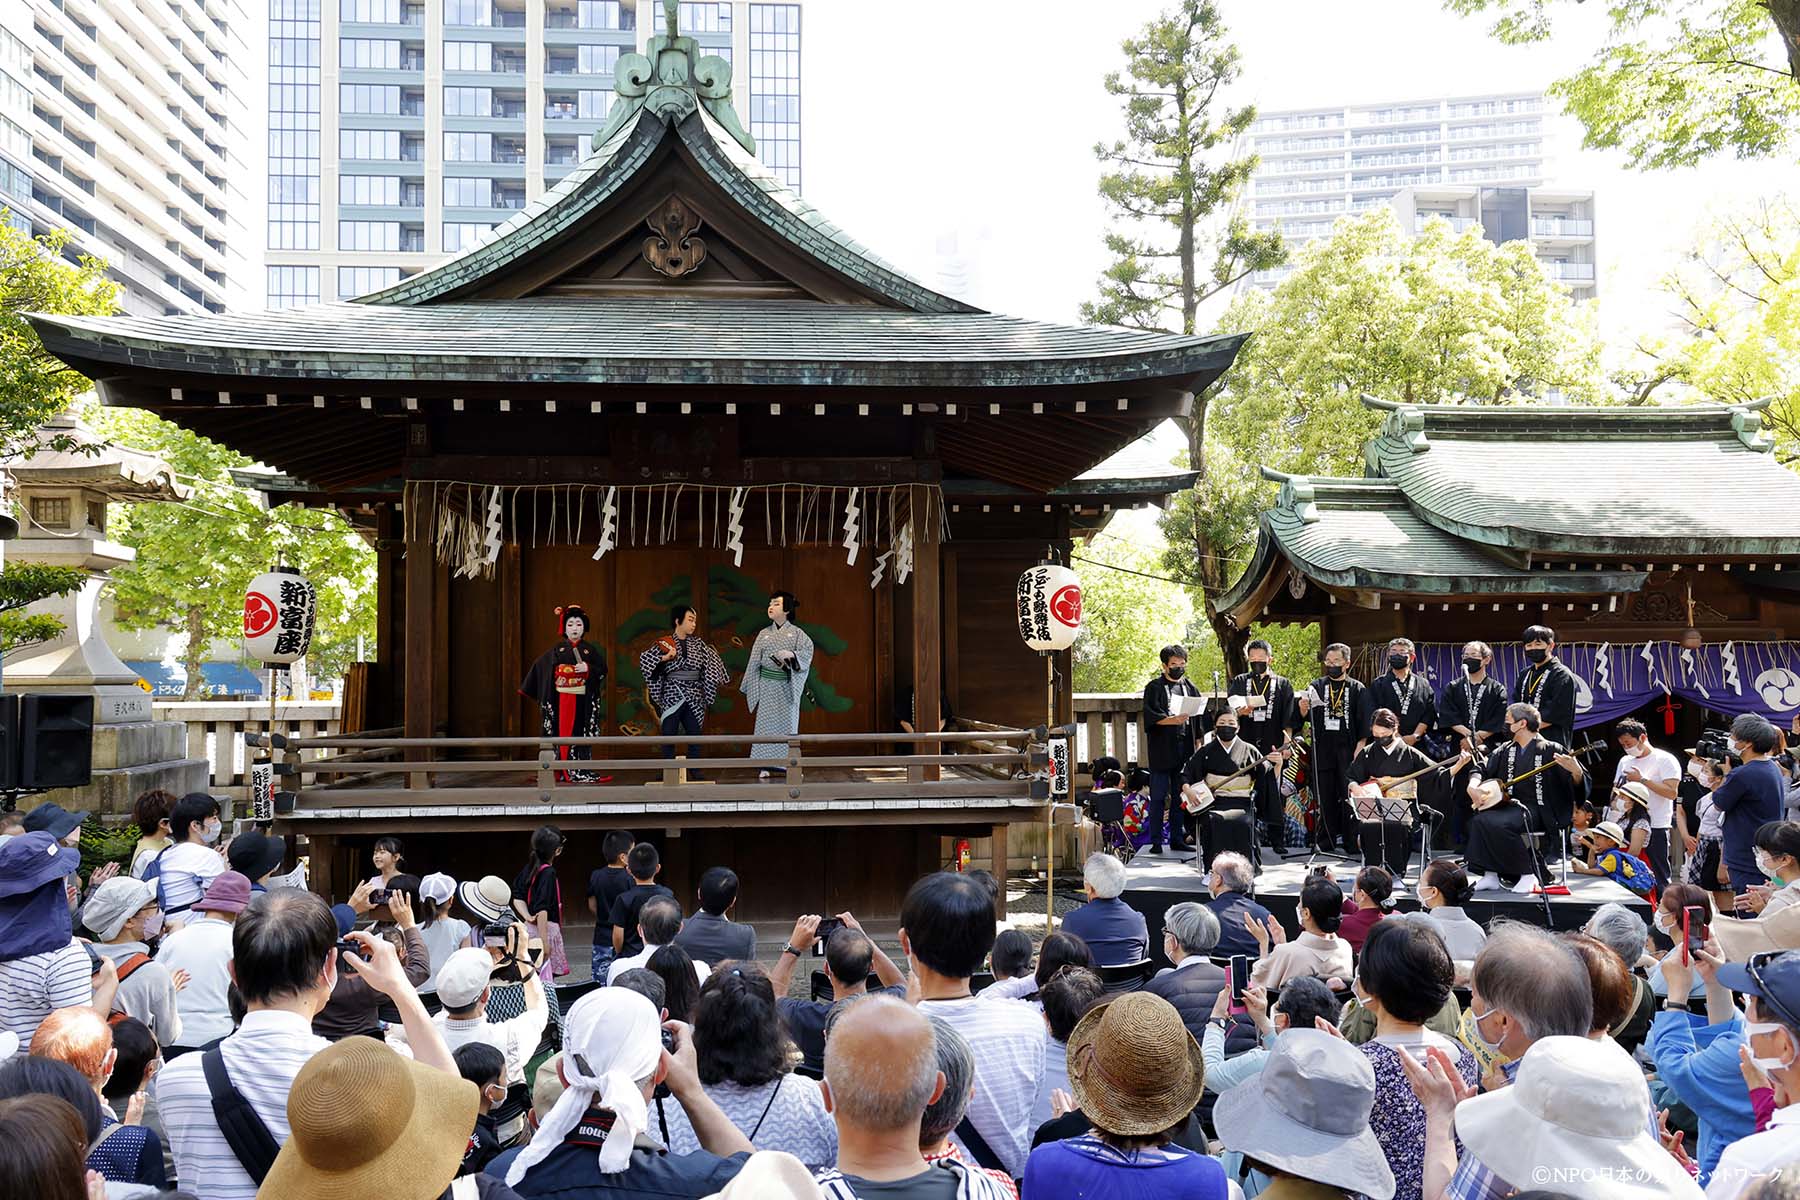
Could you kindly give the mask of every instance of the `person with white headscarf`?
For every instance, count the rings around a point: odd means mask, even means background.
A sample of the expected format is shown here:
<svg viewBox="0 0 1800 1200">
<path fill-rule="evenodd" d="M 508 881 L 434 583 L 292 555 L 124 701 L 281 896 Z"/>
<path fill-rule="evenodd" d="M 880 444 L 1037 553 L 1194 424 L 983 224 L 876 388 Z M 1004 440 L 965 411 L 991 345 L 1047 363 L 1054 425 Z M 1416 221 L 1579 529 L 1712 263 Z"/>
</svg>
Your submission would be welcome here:
<svg viewBox="0 0 1800 1200">
<path fill-rule="evenodd" d="M 645 1195 L 702 1198 L 717 1192 L 741 1170 L 753 1147 L 706 1093 L 698 1077 L 689 1026 L 681 1022 L 660 1023 L 658 1010 L 642 995 L 619 986 L 590 992 L 571 1008 L 564 1021 L 564 1048 L 557 1071 L 566 1089 L 542 1120 L 534 1136 L 505 1169 L 505 1182 L 523 1197 L 552 1196 L 592 1200 Z M 659 1083 L 666 1082 L 687 1116 L 703 1149 L 688 1155 L 669 1154 L 648 1135 L 648 1101 Z M 665 1050 L 661 1036 L 666 1027 L 675 1037 L 674 1051 Z"/>
</svg>

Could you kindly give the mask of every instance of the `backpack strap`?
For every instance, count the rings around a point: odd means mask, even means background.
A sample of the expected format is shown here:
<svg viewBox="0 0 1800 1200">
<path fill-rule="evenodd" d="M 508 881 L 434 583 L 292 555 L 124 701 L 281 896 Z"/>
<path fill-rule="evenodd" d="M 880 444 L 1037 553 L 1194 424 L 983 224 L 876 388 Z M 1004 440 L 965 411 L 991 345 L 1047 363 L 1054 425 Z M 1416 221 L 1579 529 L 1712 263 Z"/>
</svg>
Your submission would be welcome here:
<svg viewBox="0 0 1800 1200">
<path fill-rule="evenodd" d="M 215 1046 L 203 1054 L 202 1063 L 205 1079 L 211 1096 L 213 1113 L 223 1136 L 240 1164 L 253 1181 L 260 1187 L 274 1164 L 280 1147 L 252 1106 L 231 1081 L 224 1064 L 221 1047 Z"/>
<path fill-rule="evenodd" d="M 121 984 L 132 974 L 140 968 L 153 961 L 149 954 L 138 952 L 128 956 L 116 965 L 118 979 Z"/>
<path fill-rule="evenodd" d="M 966 1114 L 953 1132 L 960 1139 L 979 1165 L 983 1168 L 1005 1170 L 1004 1165 L 986 1141 L 975 1128 Z"/>
</svg>

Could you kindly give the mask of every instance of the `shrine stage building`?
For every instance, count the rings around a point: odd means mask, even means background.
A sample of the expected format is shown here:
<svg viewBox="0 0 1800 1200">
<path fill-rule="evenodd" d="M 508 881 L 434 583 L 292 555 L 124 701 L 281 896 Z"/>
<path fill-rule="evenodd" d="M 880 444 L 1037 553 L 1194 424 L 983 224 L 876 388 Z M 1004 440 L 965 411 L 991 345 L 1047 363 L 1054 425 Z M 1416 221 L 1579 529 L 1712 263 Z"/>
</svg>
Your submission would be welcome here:
<svg viewBox="0 0 1800 1200">
<path fill-rule="evenodd" d="M 46 348 L 94 380 L 106 404 L 141 406 L 267 465 L 270 500 L 340 509 L 372 540 L 378 558 L 378 655 L 352 693 L 360 715 L 340 737 L 288 742 L 279 785 L 297 794 L 279 829 L 308 836 L 315 888 L 341 897 L 362 876 L 376 836 L 403 837 L 409 871 L 515 875 L 535 826 L 554 822 L 569 838 L 560 867 L 566 911 L 575 915 L 604 831 L 621 827 L 662 846 L 665 882 L 690 904 L 700 869 L 726 864 L 743 879 L 739 916 L 774 921 L 807 911 L 891 918 L 908 883 L 944 863 L 958 841 L 990 838 L 995 869 L 1042 831 L 1045 799 L 1031 729 L 1072 719 L 1067 652 L 1046 661 L 1020 643 L 1014 609 L 1015 581 L 1034 563 L 1059 560 L 1118 508 L 1157 503 L 1194 482 L 1190 473 L 1095 470 L 1166 417 L 1179 417 L 1230 364 L 1242 339 L 1065 326 L 994 315 L 927 288 L 881 261 L 762 167 L 731 103 L 730 66 L 676 33 L 620 60 L 612 115 L 585 160 L 557 185 L 466 252 L 358 300 L 273 311 L 158 317 L 29 317 Z M 529 664 L 562 636 L 557 607 L 580 604 L 609 667 L 599 737 L 582 739 L 603 782 L 560 778 L 537 705 L 517 692 Z M 779 759 L 752 762 L 740 674 L 774 588 L 798 596 L 797 620 L 817 645 L 798 728 Z M 699 738 L 664 738 L 637 662 L 685 603 L 732 673 Z M 706 778 L 691 779 L 658 757 L 664 744 L 701 743 Z"/>
</svg>

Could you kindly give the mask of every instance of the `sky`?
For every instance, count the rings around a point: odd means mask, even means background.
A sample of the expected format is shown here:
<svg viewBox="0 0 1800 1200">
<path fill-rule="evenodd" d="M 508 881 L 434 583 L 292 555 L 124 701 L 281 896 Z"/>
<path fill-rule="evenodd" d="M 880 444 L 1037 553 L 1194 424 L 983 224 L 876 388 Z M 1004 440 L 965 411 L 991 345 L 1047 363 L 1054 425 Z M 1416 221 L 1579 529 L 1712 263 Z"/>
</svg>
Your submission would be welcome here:
<svg viewBox="0 0 1800 1200">
<path fill-rule="evenodd" d="M 1118 44 L 1171 5 L 1171 0 L 913 0 L 901 5 L 852 0 L 807 0 L 803 49 L 803 191 L 831 218 L 880 254 L 932 285 L 944 286 L 943 265 L 954 254 L 968 265 L 957 287 L 970 301 L 994 310 L 1044 320 L 1073 321 L 1106 263 L 1094 144 L 1119 132 L 1118 103 L 1101 88 L 1103 75 L 1123 64 Z M 1547 46 L 1505 47 L 1489 38 L 1484 21 L 1455 17 L 1430 0 L 1222 0 L 1221 8 L 1246 65 L 1233 103 L 1254 103 L 1264 110 L 1542 88 L 1588 59 L 1604 33 L 1596 14 L 1559 5 L 1558 37 Z M 1649 173 L 1630 170 L 1619 153 L 1581 150 L 1574 122 L 1553 118 L 1548 185 L 1595 190 L 1601 329 L 1612 341 L 1667 320 L 1656 281 L 1672 266 L 1711 206 L 1783 191 L 1800 194 L 1800 166 L 1716 161 L 1694 170 Z"/>
</svg>

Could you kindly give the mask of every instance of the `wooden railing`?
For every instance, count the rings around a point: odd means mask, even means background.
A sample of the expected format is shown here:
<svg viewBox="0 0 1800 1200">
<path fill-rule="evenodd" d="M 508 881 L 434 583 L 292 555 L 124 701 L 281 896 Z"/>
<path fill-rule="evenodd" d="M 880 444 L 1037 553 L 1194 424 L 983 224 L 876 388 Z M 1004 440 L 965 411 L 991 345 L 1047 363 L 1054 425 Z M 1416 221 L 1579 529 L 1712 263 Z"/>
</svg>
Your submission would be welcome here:
<svg viewBox="0 0 1800 1200">
<path fill-rule="evenodd" d="M 186 726 L 186 752 L 188 758 L 200 758 L 208 761 L 208 791 L 240 800 L 245 799 L 248 781 L 245 773 L 251 756 L 246 754 L 245 733 L 264 733 L 270 725 L 270 708 L 265 701 L 159 701 L 152 704 L 153 719 L 161 721 L 180 721 Z M 276 704 L 273 729 L 284 736 L 307 739 L 336 735 L 339 727 L 340 706 L 338 702 L 303 701 Z"/>
<path fill-rule="evenodd" d="M 1125 693 L 1076 693 L 1073 698 L 1076 734 L 1076 755 L 1080 768 L 1085 772 L 1097 756 L 1110 755 L 1126 765 L 1144 765 L 1147 739 L 1143 711 L 1143 696 L 1141 692 Z M 1222 700 L 1222 694 L 1203 692 L 1210 700 Z"/>
<path fill-rule="evenodd" d="M 641 801 L 671 798 L 670 788 L 685 786 L 685 795 L 730 793 L 732 800 L 832 800 L 846 797 L 1033 797 L 1044 783 L 1028 776 L 1045 765 L 1040 732 L 996 727 L 935 733 L 855 733 L 770 735 L 661 735 L 548 738 L 408 738 L 383 735 L 277 736 L 278 789 L 296 791 L 302 799 L 353 798 L 356 804 L 408 804 L 443 799 L 448 792 L 465 803 Z M 718 757 L 664 759 L 641 754 L 663 746 L 742 747 L 751 743 L 784 745 L 780 758 Z M 654 777 L 642 783 L 598 784 L 569 780 L 568 772 L 629 773 Z M 899 743 L 940 748 L 938 753 L 872 754 L 865 748 Z M 767 779 L 718 781 L 714 772 L 771 771 Z M 858 768 L 903 768 L 902 780 L 858 775 Z M 562 747 L 585 747 L 600 757 L 567 760 L 557 757 Z M 258 731 L 243 737 L 250 747 L 267 748 L 272 741 Z M 686 778 L 689 770 L 707 773 L 704 787 Z M 974 768 L 945 778 L 944 767 Z M 630 756 L 604 757 L 606 751 L 635 751 Z"/>
</svg>

